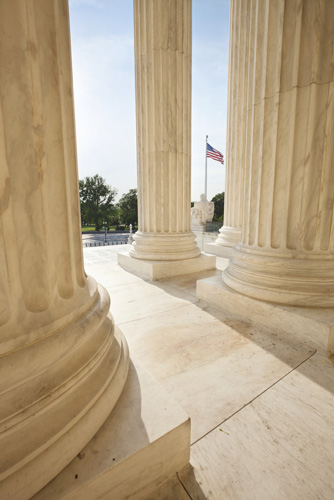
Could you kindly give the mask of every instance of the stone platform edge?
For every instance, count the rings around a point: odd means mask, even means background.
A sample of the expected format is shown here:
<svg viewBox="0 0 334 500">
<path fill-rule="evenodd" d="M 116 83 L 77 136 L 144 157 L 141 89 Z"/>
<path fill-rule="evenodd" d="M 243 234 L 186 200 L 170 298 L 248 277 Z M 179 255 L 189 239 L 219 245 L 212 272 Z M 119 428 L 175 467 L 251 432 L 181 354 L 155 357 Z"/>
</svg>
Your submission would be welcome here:
<svg viewBox="0 0 334 500">
<path fill-rule="evenodd" d="M 226 258 L 230 258 L 232 254 L 233 247 L 231 247 L 215 244 L 217 243 L 205 243 L 204 246 L 204 251 L 208 253 L 213 254 L 217 256 Z"/>
<path fill-rule="evenodd" d="M 231 289 L 224 284 L 221 277 L 213 277 L 197 281 L 196 290 L 196 295 L 197 299 L 228 313 L 237 316 L 242 319 L 266 328 L 289 332 L 293 335 L 298 336 L 301 341 L 308 342 L 317 349 L 325 352 L 331 359 L 334 355 L 334 308 L 328 309 L 287 306 L 260 301 L 241 294 Z"/>
<path fill-rule="evenodd" d="M 174 276 L 187 274 L 214 269 L 216 268 L 216 258 L 215 256 L 202 253 L 197 257 L 184 260 L 164 261 L 142 260 L 131 257 L 128 253 L 118 253 L 118 264 L 128 270 L 133 271 L 149 278 L 152 280 L 158 280 Z"/>
<path fill-rule="evenodd" d="M 114 498 L 118 500 L 128 499 L 137 500 L 152 494 L 167 480 L 188 465 L 190 457 L 190 419 L 183 410 L 154 378 L 136 360 L 132 359 L 126 384 L 118 402 L 105 423 L 89 443 L 66 468 L 38 493 L 31 500 L 86 500 Z"/>
</svg>

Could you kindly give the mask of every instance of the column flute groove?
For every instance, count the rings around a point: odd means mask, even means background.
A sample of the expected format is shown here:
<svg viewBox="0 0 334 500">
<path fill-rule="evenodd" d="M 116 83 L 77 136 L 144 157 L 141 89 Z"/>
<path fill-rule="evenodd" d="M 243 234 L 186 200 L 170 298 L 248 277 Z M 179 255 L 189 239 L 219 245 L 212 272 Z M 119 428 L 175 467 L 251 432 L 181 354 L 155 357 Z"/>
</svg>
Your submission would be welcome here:
<svg viewBox="0 0 334 500">
<path fill-rule="evenodd" d="M 246 102 L 244 98 L 247 78 L 247 68 L 246 59 L 248 51 L 249 26 L 247 13 L 249 6 L 248 0 L 232 0 L 230 11 L 230 27 L 228 89 L 226 159 L 224 217 L 224 225 L 219 231 L 219 235 L 215 243 L 221 247 L 232 247 L 241 240 L 242 218 L 242 211 L 244 196 L 244 165 L 246 130 L 245 124 L 246 114 Z"/>
<path fill-rule="evenodd" d="M 80 220 L 68 6 L 67 0 L 13 0 L 0 3 L 0 312 L 0 497 L 10 500 L 31 498 L 65 467 L 91 439 L 109 415 L 121 394 L 127 377 L 129 357 L 125 339 L 116 329 L 109 311 L 110 299 L 107 291 L 84 273 Z"/>
<path fill-rule="evenodd" d="M 195 242 L 195 236 L 190 230 L 190 169 L 191 153 L 190 149 L 191 131 L 191 0 L 150 1 L 146 0 L 134 0 L 135 24 L 136 109 L 137 115 L 138 189 L 139 225 L 130 254 L 133 258 L 147 260 L 182 260 L 200 256 L 200 251 Z M 145 46 L 140 42 L 145 39 Z"/>
<path fill-rule="evenodd" d="M 250 38 L 249 53 L 250 57 L 247 99 L 248 116 L 246 138 L 245 179 L 248 185 L 243 215 L 243 239 L 236 246 L 229 264 L 223 275 L 224 284 L 242 293 L 261 300 L 301 306 L 330 307 L 334 306 L 334 256 L 333 235 L 334 185 L 331 181 L 334 177 L 334 117 L 334 3 L 329 0 L 322 0 L 318 2 L 280 0 L 276 2 L 263 0 L 250 10 L 250 23 L 255 26 L 255 36 Z M 267 32 L 267 43 L 263 42 Z"/>
</svg>

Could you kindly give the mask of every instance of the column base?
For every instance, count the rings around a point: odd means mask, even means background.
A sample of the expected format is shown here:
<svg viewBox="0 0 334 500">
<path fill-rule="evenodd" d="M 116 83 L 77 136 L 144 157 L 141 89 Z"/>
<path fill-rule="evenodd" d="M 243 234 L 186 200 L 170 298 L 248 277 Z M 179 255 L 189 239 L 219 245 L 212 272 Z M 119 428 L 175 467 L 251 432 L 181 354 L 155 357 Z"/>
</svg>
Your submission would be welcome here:
<svg viewBox="0 0 334 500">
<path fill-rule="evenodd" d="M 223 280 L 228 287 L 253 298 L 269 302 L 300 307 L 334 308 L 334 260 L 332 255 L 311 254 L 307 255 L 289 252 L 283 253 L 255 250 L 239 244 L 234 249 L 232 257 L 223 275 Z"/>
<path fill-rule="evenodd" d="M 231 289 L 224 284 L 220 276 L 197 281 L 196 297 L 200 300 L 202 300 L 213 306 L 230 314 L 234 315 L 243 320 L 253 322 L 260 326 L 271 329 L 288 332 L 292 335 L 300 337 L 301 341 L 308 341 L 317 349 L 325 350 L 330 358 L 334 358 L 334 308 L 320 309 L 301 307 L 295 307 L 265 302 L 248 297 Z"/>
<path fill-rule="evenodd" d="M 141 260 L 134 258 L 128 253 L 118 253 L 118 264 L 125 268 L 136 272 L 153 280 L 157 280 L 174 276 L 193 273 L 207 270 L 216 269 L 216 257 L 207 255 L 202 253 L 197 257 L 189 259 L 170 261 Z"/>
<path fill-rule="evenodd" d="M 206 243 L 204 246 L 204 250 L 205 252 L 213 254 L 217 256 L 226 258 L 230 258 L 233 252 L 233 247 L 223 246 L 224 245 L 219 245 L 215 242 L 213 243 Z"/>
<path fill-rule="evenodd" d="M 241 228 L 237 228 L 228 226 L 223 226 L 219 231 L 219 235 L 216 241 L 216 244 L 220 246 L 227 247 L 233 247 L 238 243 L 240 242 L 241 238 Z"/>
<path fill-rule="evenodd" d="M 128 379 L 121 396 L 112 414 L 90 442 L 66 468 L 35 496 L 31 500 L 92 500 L 98 498 L 113 498 L 119 500 L 130 498 L 133 500 L 145 498 L 153 493 L 164 481 L 173 476 L 188 464 L 190 456 L 190 420 L 184 411 L 171 398 L 158 382 L 137 362 L 133 361 L 130 366 Z"/>
<path fill-rule="evenodd" d="M 109 312 L 110 302 L 109 293 L 99 284 L 93 296 L 94 301 L 89 310 L 61 328 L 56 328 L 38 342 L 33 342 L 21 349 L 14 350 L 2 357 L 1 369 L 12 375 L 8 379 L 8 388 L 1 394 L 0 423 L 0 497 L 9 500 L 27 500 L 56 476 L 77 454 L 91 439 L 109 416 L 121 394 L 127 379 L 129 364 L 129 355 L 126 341 L 120 330 L 116 332 L 113 320 Z"/>
<path fill-rule="evenodd" d="M 193 232 L 173 233 L 146 233 L 137 231 L 134 236 L 134 242 L 130 251 L 131 257 L 141 260 L 166 261 L 176 261 L 195 258 L 201 254 L 200 250 L 197 246 L 195 241 L 196 237 Z"/>
</svg>

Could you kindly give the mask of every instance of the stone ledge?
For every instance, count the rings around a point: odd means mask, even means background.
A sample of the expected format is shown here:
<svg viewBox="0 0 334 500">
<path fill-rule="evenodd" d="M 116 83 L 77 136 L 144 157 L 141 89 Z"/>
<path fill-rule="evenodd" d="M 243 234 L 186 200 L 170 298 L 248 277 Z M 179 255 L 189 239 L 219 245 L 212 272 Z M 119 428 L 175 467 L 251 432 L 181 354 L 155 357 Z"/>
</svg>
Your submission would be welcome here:
<svg viewBox="0 0 334 500">
<path fill-rule="evenodd" d="M 191 231 L 195 233 L 201 233 L 201 234 L 205 232 L 205 226 L 197 225 L 191 225 Z"/>
<path fill-rule="evenodd" d="M 215 307 L 243 319 L 267 328 L 288 332 L 300 339 L 301 341 L 308 342 L 317 349 L 324 351 L 325 350 L 330 357 L 334 357 L 334 308 L 325 309 L 287 306 L 253 299 L 237 292 L 227 287 L 223 282 L 221 277 L 214 277 L 197 281 L 196 292 L 197 299 L 202 300 Z"/>
<path fill-rule="evenodd" d="M 132 359 L 128 379 L 118 403 L 105 423 L 89 443 L 68 466 L 35 496 L 31 500 L 91 500 L 112 498 L 116 500 L 141 499 L 153 493 L 163 482 L 172 477 L 188 464 L 190 455 L 190 420 L 184 411 L 171 398 L 158 382 L 137 362 Z"/>
<path fill-rule="evenodd" d="M 129 270 L 145 276 L 153 280 L 158 280 L 174 276 L 214 269 L 216 268 L 216 257 L 202 253 L 197 257 L 185 260 L 163 261 L 143 260 L 134 258 L 129 255 L 129 253 L 118 253 L 118 264 Z"/>
<path fill-rule="evenodd" d="M 213 254 L 220 257 L 230 258 L 232 254 L 233 247 L 231 247 L 215 244 L 217 243 L 205 243 L 204 247 L 204 251 L 208 253 Z"/>
</svg>

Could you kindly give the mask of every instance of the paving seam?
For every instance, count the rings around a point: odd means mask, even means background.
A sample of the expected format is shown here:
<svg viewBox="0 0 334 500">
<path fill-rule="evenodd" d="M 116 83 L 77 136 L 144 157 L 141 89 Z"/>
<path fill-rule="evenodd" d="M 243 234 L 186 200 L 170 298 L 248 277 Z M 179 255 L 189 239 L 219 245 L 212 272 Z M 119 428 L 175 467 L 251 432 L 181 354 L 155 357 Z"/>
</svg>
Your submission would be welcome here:
<svg viewBox="0 0 334 500">
<path fill-rule="evenodd" d="M 191 444 L 191 447 L 209 434 L 216 429 L 221 426 L 230 419 L 249 405 L 251 404 L 269 390 L 280 382 L 307 361 L 314 355 L 317 353 L 317 349 L 305 359 L 280 378 L 256 396 L 250 401 L 237 410 L 224 420 L 206 433 Z"/>
<path fill-rule="evenodd" d="M 167 313 L 165 312 L 170 312 L 177 309 L 181 308 L 188 307 L 191 305 L 197 305 L 193 303 L 188 303 L 190 304 L 181 305 L 168 309 L 154 313 L 143 316 L 142 317 L 127 321 L 123 321 L 122 323 L 116 323 L 116 326 L 121 326 L 125 324 L 131 323 L 135 321 L 139 321 L 143 319 L 147 319 L 149 317 L 153 317 L 157 315 Z"/>
</svg>

